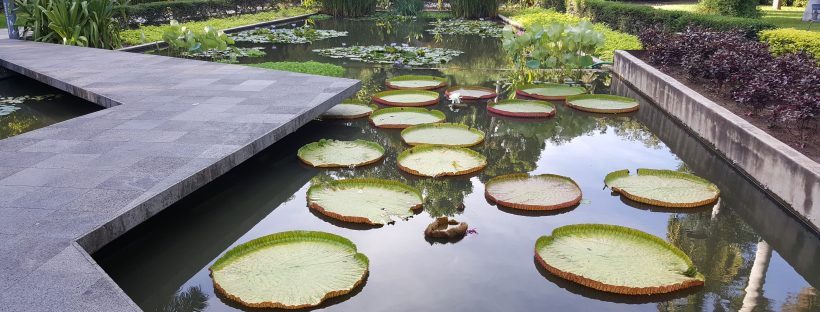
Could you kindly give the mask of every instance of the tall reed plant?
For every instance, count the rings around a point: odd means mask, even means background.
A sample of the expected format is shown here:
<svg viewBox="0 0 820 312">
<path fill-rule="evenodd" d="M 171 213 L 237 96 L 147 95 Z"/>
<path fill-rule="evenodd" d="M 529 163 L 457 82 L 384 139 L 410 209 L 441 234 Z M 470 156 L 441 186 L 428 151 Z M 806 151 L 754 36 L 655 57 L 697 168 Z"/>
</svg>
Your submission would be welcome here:
<svg viewBox="0 0 820 312">
<path fill-rule="evenodd" d="M 492 17 L 496 17 L 498 13 L 499 0 L 451 0 L 450 2 L 452 14 L 457 17 L 470 18 Z"/>
<path fill-rule="evenodd" d="M 376 8 L 377 0 L 320 0 L 322 8 L 322 12 L 328 14 L 336 16 L 358 17 L 368 15 L 374 13 Z"/>
</svg>

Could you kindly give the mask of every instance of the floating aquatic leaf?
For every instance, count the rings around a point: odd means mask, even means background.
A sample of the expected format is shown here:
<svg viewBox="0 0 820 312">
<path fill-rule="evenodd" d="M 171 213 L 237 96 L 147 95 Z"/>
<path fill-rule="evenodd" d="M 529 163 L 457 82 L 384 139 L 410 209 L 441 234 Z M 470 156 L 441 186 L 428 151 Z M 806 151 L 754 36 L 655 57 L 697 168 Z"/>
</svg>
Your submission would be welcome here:
<svg viewBox="0 0 820 312">
<path fill-rule="evenodd" d="M 425 124 L 409 127 L 400 133 L 404 142 L 410 145 L 439 145 L 461 147 L 468 147 L 476 145 L 482 142 L 485 136 L 482 131 L 463 124 L 451 123 L 435 123 L 431 124 Z"/>
<path fill-rule="evenodd" d="M 631 176 L 628 170 L 621 170 L 610 173 L 606 176 L 604 182 L 610 189 L 623 195 L 632 200 L 639 202 L 663 207 L 680 208 L 689 208 L 701 206 L 713 203 L 718 200 L 720 193 L 718 187 L 708 181 L 697 176 L 676 171 L 669 170 L 637 169 L 637 175 Z"/>
<path fill-rule="evenodd" d="M 438 110 L 428 110 L 423 108 L 411 107 L 392 107 L 378 110 L 372 113 L 370 117 L 371 123 L 377 127 L 382 128 L 390 128 L 401 129 L 416 125 L 443 122 L 446 118 L 444 113 Z"/>
<path fill-rule="evenodd" d="M 355 101 L 346 100 L 341 103 L 336 105 L 321 115 L 322 118 L 329 119 L 355 119 L 369 116 L 374 111 L 378 108 L 376 105 Z"/>
<path fill-rule="evenodd" d="M 349 141 L 328 140 L 324 139 L 317 142 L 310 143 L 300 148 L 297 153 L 298 158 L 308 165 L 325 168 L 334 167 L 355 167 L 375 163 L 383 157 L 385 150 L 378 143 L 363 140 Z"/>
<path fill-rule="evenodd" d="M 380 104 L 392 106 L 403 106 L 407 107 L 424 106 L 434 105 L 439 103 L 439 95 L 437 92 L 421 90 L 391 90 L 380 92 L 372 96 L 372 100 Z"/>
<path fill-rule="evenodd" d="M 543 101 L 525 100 L 513 99 L 515 100 L 503 100 L 496 103 L 488 103 L 487 108 L 488 111 L 496 114 L 513 117 L 521 117 L 542 118 L 554 116 L 556 112 L 555 107 L 551 103 Z"/>
<path fill-rule="evenodd" d="M 653 235 L 634 229 L 613 225 L 591 224 L 579 224 L 556 228 L 550 236 L 542 236 L 535 242 L 535 256 L 540 265 L 552 274 L 585 286 L 608 292 L 631 295 L 646 295 L 667 293 L 686 288 L 703 285 L 704 277 L 697 270 L 688 256 L 678 248 Z"/>
<path fill-rule="evenodd" d="M 477 152 L 466 148 L 442 146 L 426 146 L 417 146 L 406 150 L 399 154 L 397 160 L 399 168 L 407 172 L 415 175 L 431 177 L 450 176 L 462 175 L 476 172 L 484 168 L 487 164 L 487 158 Z"/>
<path fill-rule="evenodd" d="M 342 221 L 378 225 L 391 223 L 396 219 L 406 219 L 414 215 L 413 211 L 422 207 L 422 197 L 420 191 L 405 184 L 396 181 L 372 179 L 350 179 L 312 185 L 307 193 L 309 207 L 325 215 Z"/>
<path fill-rule="evenodd" d="M 553 210 L 571 207 L 580 203 L 582 196 L 581 188 L 570 178 L 558 175 L 546 174 L 531 176 L 527 174 L 510 174 L 493 178 L 486 182 L 485 191 L 485 196 L 492 201 L 507 207 L 526 210 Z"/>
<path fill-rule="evenodd" d="M 449 89 L 445 91 L 445 95 L 449 98 L 457 93 L 459 99 L 464 100 L 474 100 L 491 99 L 497 97 L 495 90 L 487 88 L 475 86 L 466 86 L 462 87 L 454 87 Z"/>
<path fill-rule="evenodd" d="M 369 260 L 364 254 L 358 253 L 355 245 L 345 238 L 330 233 L 306 231 L 292 231 L 273 234 L 255 239 L 235 247 L 224 254 L 209 268 L 214 284 L 215 290 L 230 300 L 248 307 L 297 309 L 317 306 L 327 299 L 347 294 L 362 283 L 369 270 Z"/>
<path fill-rule="evenodd" d="M 448 85 L 446 78 L 432 76 L 416 75 L 403 75 L 395 77 L 386 80 L 387 87 L 394 89 L 408 89 L 431 90 L 437 89 Z"/>
<path fill-rule="evenodd" d="M 639 108 L 639 102 L 634 99 L 626 97 L 611 95 L 593 94 L 570 96 L 566 98 L 566 104 L 571 107 L 583 111 L 597 113 L 623 113 L 637 111 Z"/>
<path fill-rule="evenodd" d="M 533 84 L 524 86 L 515 91 L 519 95 L 542 100 L 563 100 L 568 96 L 573 96 L 587 93 L 586 89 L 582 87 L 572 86 L 562 84 L 546 83 L 542 84 Z"/>
<path fill-rule="evenodd" d="M 477 35 L 483 38 L 493 37 L 498 38 L 502 37 L 504 28 L 505 27 L 493 21 L 472 20 L 456 19 L 450 20 L 438 20 L 430 22 L 430 25 L 435 27 L 427 31 L 433 34 L 460 35 Z"/>
<path fill-rule="evenodd" d="M 212 49 L 201 52 L 197 52 L 193 53 L 189 52 L 184 52 L 183 55 L 193 57 L 201 57 L 206 58 L 221 59 L 228 63 L 235 62 L 230 58 L 235 57 L 260 57 L 266 55 L 266 53 L 261 47 L 241 48 L 236 47 L 232 47 L 224 50 Z"/>
<path fill-rule="evenodd" d="M 432 65 L 448 63 L 452 58 L 464 53 L 459 51 L 441 48 L 437 48 L 400 46 L 384 45 L 386 46 L 361 46 L 341 47 L 326 49 L 318 49 L 313 51 L 323 56 L 334 58 L 346 58 L 357 61 L 369 63 L 390 64 L 400 63 L 404 65 L 413 66 Z"/>
<path fill-rule="evenodd" d="M 265 43 L 286 43 L 293 44 L 310 43 L 317 41 L 331 38 L 347 36 L 349 32 L 343 31 L 317 29 L 305 26 L 304 27 L 277 29 L 260 28 L 256 29 L 243 31 L 233 35 L 233 40 L 242 42 Z"/>
<path fill-rule="evenodd" d="M 12 105 L 0 105 L 0 116 L 5 116 L 10 114 L 22 108 Z"/>
</svg>

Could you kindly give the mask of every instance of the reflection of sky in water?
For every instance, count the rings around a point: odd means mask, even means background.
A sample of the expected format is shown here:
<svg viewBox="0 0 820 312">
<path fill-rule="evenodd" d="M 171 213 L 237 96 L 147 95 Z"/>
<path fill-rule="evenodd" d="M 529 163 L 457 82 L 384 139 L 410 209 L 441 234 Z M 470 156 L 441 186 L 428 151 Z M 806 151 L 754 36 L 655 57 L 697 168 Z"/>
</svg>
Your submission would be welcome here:
<svg viewBox="0 0 820 312">
<path fill-rule="evenodd" d="M 20 109 L 21 108 L 13 105 L 8 105 L 0 104 L 0 116 L 3 116 L 11 114 L 11 113 Z"/>
</svg>

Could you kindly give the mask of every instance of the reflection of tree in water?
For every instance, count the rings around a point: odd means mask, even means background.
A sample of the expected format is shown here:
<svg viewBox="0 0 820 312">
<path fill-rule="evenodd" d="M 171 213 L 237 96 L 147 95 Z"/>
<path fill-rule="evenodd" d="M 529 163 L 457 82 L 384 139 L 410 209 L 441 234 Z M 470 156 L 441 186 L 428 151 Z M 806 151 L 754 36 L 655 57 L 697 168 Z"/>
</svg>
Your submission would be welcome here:
<svg viewBox="0 0 820 312">
<path fill-rule="evenodd" d="M 43 126 L 43 122 L 34 114 L 22 114 L 18 111 L 6 116 L 0 117 L 0 139 L 15 136 L 20 134 Z"/>
<path fill-rule="evenodd" d="M 209 296 L 202 291 L 199 285 L 188 288 L 186 291 L 177 291 L 174 295 L 165 305 L 158 307 L 156 311 L 167 312 L 198 312 L 203 311 L 207 308 Z"/>
<path fill-rule="evenodd" d="M 789 295 L 781 307 L 781 312 L 799 312 L 820 311 L 820 297 L 817 290 L 811 287 L 805 287 L 800 290 L 798 294 L 794 295 Z"/>
<path fill-rule="evenodd" d="M 686 297 L 671 302 L 658 304 L 659 311 L 701 311 L 705 310 L 726 311 L 737 311 L 743 303 L 744 292 L 754 259 L 758 240 L 752 229 L 740 219 L 740 217 L 728 209 L 722 209 L 720 214 L 712 218 L 709 212 L 673 214 L 669 216 L 667 239 L 686 253 L 692 260 L 700 272 L 704 274 L 706 280 L 702 290 Z M 760 296 L 757 307 L 761 310 L 770 310 L 768 300 Z"/>
</svg>

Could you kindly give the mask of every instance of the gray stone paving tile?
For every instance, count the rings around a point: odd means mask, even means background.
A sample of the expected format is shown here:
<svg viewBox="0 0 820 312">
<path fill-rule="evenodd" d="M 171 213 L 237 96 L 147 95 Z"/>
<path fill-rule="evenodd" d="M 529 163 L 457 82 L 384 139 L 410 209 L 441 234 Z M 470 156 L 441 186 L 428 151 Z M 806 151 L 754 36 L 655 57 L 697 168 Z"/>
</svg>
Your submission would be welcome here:
<svg viewBox="0 0 820 312">
<path fill-rule="evenodd" d="M 232 145 L 245 144 L 259 136 L 251 133 L 229 133 L 213 131 L 199 131 L 197 132 L 190 132 L 179 139 L 178 142 L 201 144 L 207 144 Z"/>
<path fill-rule="evenodd" d="M 1 180 L 18 172 L 24 170 L 24 168 L 0 167 L 0 180 Z"/>
<path fill-rule="evenodd" d="M 120 129 L 141 130 L 150 130 L 155 128 L 164 121 L 162 120 L 129 120 L 112 129 Z"/>
<path fill-rule="evenodd" d="M 88 141 L 83 141 L 78 144 L 66 150 L 65 153 L 80 154 L 101 154 L 109 152 L 122 145 L 127 144 L 127 142 L 115 141 L 110 142 Z M 102 156 L 96 160 L 101 161 Z"/>
<path fill-rule="evenodd" d="M 197 157 L 202 158 L 213 158 L 217 159 L 225 157 L 241 148 L 241 145 L 212 145 L 206 150 Z"/>
<path fill-rule="evenodd" d="M 87 168 L 93 165 L 94 162 L 101 154 L 76 154 L 66 153 L 64 154 L 57 154 L 40 162 L 33 165 L 32 168 L 51 168 L 70 169 Z"/>
<path fill-rule="evenodd" d="M 63 152 L 68 149 L 80 143 L 80 141 L 74 140 L 45 139 L 39 142 L 24 148 L 20 149 L 20 151 L 25 152 L 43 152 L 58 153 Z"/>
<path fill-rule="evenodd" d="M 0 241 L 0 301 L 7 307 L 6 300 L 3 296 L 9 296 L 7 289 L 12 286 L 19 286 L 19 282 L 71 244 L 68 240 L 44 239 L 40 236 L 23 234 L 19 234 L 7 239 Z M 25 290 L 32 291 L 30 288 Z"/>
<path fill-rule="evenodd" d="M 143 192 L 132 190 L 120 190 L 98 189 L 93 189 L 88 192 L 83 194 L 75 200 L 65 205 L 62 209 L 71 210 L 85 211 L 112 212 L 121 209 L 127 204 L 138 197 Z"/>
<path fill-rule="evenodd" d="M 8 203 L 10 207 L 30 208 L 39 209 L 60 209 L 64 205 L 74 200 L 89 190 L 88 189 L 70 188 L 45 187 L 20 197 Z"/>
<path fill-rule="evenodd" d="M 17 186 L 42 186 L 71 171 L 69 169 L 47 168 L 26 168 L 4 179 L 0 180 L 0 185 Z M 27 205 L 22 207 L 28 207 Z"/>
<path fill-rule="evenodd" d="M 186 132 L 180 131 L 150 130 L 137 130 L 113 129 L 104 131 L 90 140 L 95 141 L 117 141 L 140 142 L 172 142 L 186 134 Z"/>
<path fill-rule="evenodd" d="M 109 179 L 117 174 L 118 170 L 100 170 L 96 168 L 92 169 L 73 169 L 63 174 L 59 175 L 42 186 L 51 187 L 77 188 L 80 189 L 90 189 Z"/>
<path fill-rule="evenodd" d="M 0 233 L 13 235 L 23 232 L 52 212 L 52 210 L 44 209 L 14 208 L 0 208 L 0 228 Z"/>
<path fill-rule="evenodd" d="M 25 138 L 18 136 L 17 137 L 7 138 L 0 141 L 0 152 L 15 152 L 23 148 L 27 147 L 36 143 L 40 142 L 40 139 L 29 138 Z"/>
</svg>

